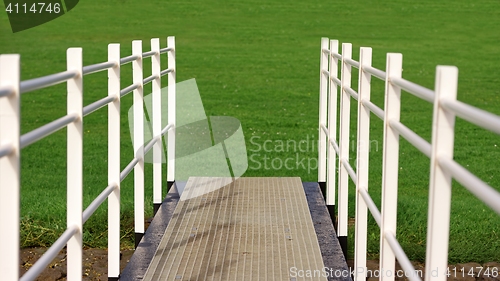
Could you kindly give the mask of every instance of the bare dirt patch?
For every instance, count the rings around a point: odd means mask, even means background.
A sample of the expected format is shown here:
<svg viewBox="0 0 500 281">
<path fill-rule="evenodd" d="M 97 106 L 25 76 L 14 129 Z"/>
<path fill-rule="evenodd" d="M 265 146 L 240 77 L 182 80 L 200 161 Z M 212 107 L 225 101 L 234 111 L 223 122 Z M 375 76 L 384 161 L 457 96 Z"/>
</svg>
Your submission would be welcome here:
<svg viewBox="0 0 500 281">
<path fill-rule="evenodd" d="M 83 256 L 83 264 L 82 266 L 83 280 L 108 280 L 107 275 L 107 249 L 84 249 Z M 40 281 L 57 280 L 66 280 L 67 274 L 67 258 L 66 251 L 64 248 L 42 273 L 36 280 Z M 23 275 L 45 252 L 48 248 L 27 248 L 21 249 L 20 256 L 20 274 Z M 133 249 L 121 250 L 120 271 L 123 271 L 134 251 Z"/>
</svg>

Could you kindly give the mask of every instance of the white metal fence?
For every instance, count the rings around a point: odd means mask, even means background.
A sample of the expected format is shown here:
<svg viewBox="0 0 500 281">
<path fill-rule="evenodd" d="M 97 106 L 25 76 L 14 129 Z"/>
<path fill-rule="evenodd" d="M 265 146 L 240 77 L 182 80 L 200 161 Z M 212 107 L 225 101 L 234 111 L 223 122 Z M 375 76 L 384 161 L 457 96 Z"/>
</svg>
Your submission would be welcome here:
<svg viewBox="0 0 500 281">
<path fill-rule="evenodd" d="M 167 48 L 160 48 L 160 41 L 157 37 L 151 40 L 151 51 L 142 53 L 142 41 L 138 40 L 132 42 L 132 55 L 120 59 L 120 44 L 112 44 L 108 45 L 108 61 L 87 66 L 82 66 L 82 48 L 70 48 L 67 52 L 67 71 L 25 81 L 20 81 L 20 55 L 0 55 L 0 224 L 2 228 L 0 235 L 0 273 L 3 280 L 19 280 L 20 216 L 20 163 L 21 149 L 67 126 L 67 229 L 37 262 L 22 276 L 21 280 L 34 280 L 62 249 L 67 245 L 67 280 L 82 280 L 82 241 L 83 225 L 99 206 L 108 198 L 108 279 L 117 281 L 120 271 L 120 183 L 134 169 L 134 201 L 136 246 L 144 233 L 144 156 L 152 147 L 155 155 L 161 155 L 163 135 L 168 132 L 168 146 L 167 181 L 170 185 L 174 182 L 175 120 L 175 96 L 176 90 L 175 37 L 167 37 Z M 83 157 L 83 117 L 105 106 L 108 106 L 108 185 L 97 198 L 84 210 L 82 205 Z M 20 96 L 25 93 L 57 84 L 67 82 L 67 115 L 20 136 Z M 120 166 L 120 99 L 133 91 L 134 129 L 134 146 L 135 156 L 122 172 Z M 84 75 L 108 70 L 108 96 L 83 107 L 83 95 Z M 143 85 L 152 82 L 153 109 L 152 124 L 154 138 L 144 146 Z M 153 165 L 153 201 L 156 207 L 162 203 L 162 178 L 161 161 L 156 161 Z M 161 129 L 161 78 L 168 74 L 168 125 Z M 133 71 L 133 84 L 120 90 L 120 66 L 131 62 Z M 150 56 L 152 61 L 152 75 L 144 79 L 142 60 Z M 168 69 L 160 70 L 160 54 L 168 53 Z"/>
<path fill-rule="evenodd" d="M 436 72 L 435 89 L 431 90 L 402 78 L 402 54 L 387 53 L 386 72 L 371 66 L 372 58 L 372 48 L 361 47 L 359 62 L 352 59 L 352 45 L 344 42 L 340 54 L 338 40 L 321 39 L 320 79 L 319 130 L 320 135 L 318 181 L 321 185 L 326 187 L 326 202 L 333 218 L 335 218 L 335 182 L 338 174 L 338 218 L 337 233 L 345 254 L 347 245 L 348 217 L 347 211 L 348 199 L 348 182 L 350 178 L 356 186 L 355 227 L 355 269 L 362 273 L 354 275 L 356 281 L 366 280 L 367 227 L 368 209 L 380 228 L 380 272 L 395 272 L 395 257 L 411 281 L 420 279 L 396 238 L 399 146 L 399 136 L 403 137 L 430 159 L 429 207 L 427 231 L 426 270 L 425 280 L 447 280 L 448 252 L 452 178 L 457 181 L 500 215 L 500 193 L 453 160 L 455 116 L 459 117 L 485 129 L 500 134 L 500 117 L 456 100 L 458 76 L 458 68 L 451 66 L 438 66 Z M 401 89 L 433 104 L 433 120 L 432 145 L 400 122 L 400 101 Z M 383 143 L 382 198 L 380 212 L 368 192 L 368 176 L 370 112 L 384 121 Z M 357 162 L 354 170 L 349 161 L 349 151 L 350 105 L 351 97 L 357 100 L 358 108 L 357 133 Z M 385 81 L 385 103 L 383 110 L 370 101 L 371 77 Z M 358 91 L 351 89 L 351 73 L 352 67 L 359 69 Z M 340 94 L 340 109 L 339 140 L 336 139 L 337 131 L 337 104 Z M 394 280 L 395 276 L 380 274 L 380 280 Z M 430 269 L 439 269 L 437 276 L 433 276 Z M 341 78 L 337 78 L 340 66 Z M 339 95 L 336 88 L 340 88 Z"/>
</svg>

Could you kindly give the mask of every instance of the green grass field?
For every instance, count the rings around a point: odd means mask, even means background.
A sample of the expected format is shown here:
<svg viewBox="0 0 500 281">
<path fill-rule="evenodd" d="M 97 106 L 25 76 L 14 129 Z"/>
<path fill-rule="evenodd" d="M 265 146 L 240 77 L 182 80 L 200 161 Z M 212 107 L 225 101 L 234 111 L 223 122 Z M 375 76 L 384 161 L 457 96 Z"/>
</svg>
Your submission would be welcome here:
<svg viewBox="0 0 500 281">
<path fill-rule="evenodd" d="M 0 53 L 20 53 L 22 58 L 22 80 L 29 79 L 65 70 L 65 54 L 68 47 L 83 47 L 85 66 L 107 60 L 107 43 L 121 43 L 122 57 L 131 54 L 131 40 L 144 39 L 144 51 L 149 50 L 149 38 L 160 37 L 164 48 L 167 36 L 177 36 L 177 81 L 196 78 L 207 115 L 235 117 L 241 121 L 247 143 L 248 156 L 253 157 L 245 176 L 300 176 L 303 181 L 317 181 L 317 171 L 312 164 L 317 156 L 316 144 L 305 152 L 291 149 L 280 151 L 275 141 L 317 141 L 320 37 L 325 37 L 353 43 L 353 57 L 358 60 L 359 46 L 373 47 L 373 66 L 385 70 L 385 53 L 393 52 L 403 53 L 404 78 L 433 89 L 436 64 L 459 66 L 459 100 L 500 115 L 500 81 L 498 67 L 500 63 L 500 2 L 496 1 L 296 1 L 187 1 L 83 0 L 67 15 L 38 27 L 12 34 L 5 11 L 0 11 Z M 22 157 L 22 246 L 48 245 L 66 228 L 66 174 L 65 129 L 23 150 Z M 453 262 L 476 261 L 500 261 L 500 218 L 456 182 L 453 193 L 449 261 Z M 398 217 L 398 238 L 411 260 L 423 261 L 425 257 L 429 160 L 409 144 L 401 140 Z M 499 167 L 500 137 L 457 119 L 455 159 L 493 186 L 500 187 Z M 107 185 L 107 133 L 106 110 L 101 110 L 85 118 L 84 161 L 84 207 Z M 65 114 L 65 84 L 22 95 L 22 133 L 32 130 Z M 432 105 L 404 93 L 401 121 L 430 142 Z M 380 207 L 382 148 L 382 122 L 373 117 L 371 135 L 373 144 L 370 156 L 370 193 Z M 84 243 L 90 247 L 106 247 L 107 236 L 106 207 L 102 206 L 85 225 Z M 122 183 L 123 247 L 131 247 L 133 230 L 133 175 Z M 107 95 L 106 73 L 85 76 L 85 105 Z M 122 168 L 133 156 L 126 115 L 132 101 L 131 95 L 122 100 Z M 300 157 L 312 161 L 310 166 L 288 169 L 265 166 L 263 157 L 282 160 L 296 156 Z M 378 255 L 379 229 L 370 217 L 369 254 L 372 259 Z M 383 108 L 383 83 L 373 79 L 372 100 Z M 130 85 L 131 73 L 130 66 L 123 68 L 122 87 Z M 354 216 L 354 189 L 351 188 L 349 212 Z M 151 191 L 147 188 L 148 215 L 152 214 Z M 268 140 L 273 142 L 266 152 L 259 148 Z M 151 167 L 147 164 L 148 187 L 151 182 Z M 351 164 L 355 163 L 355 151 L 351 151 Z M 350 132 L 354 139 L 356 133 L 354 126 Z M 353 103 L 353 126 L 356 117 Z"/>
</svg>

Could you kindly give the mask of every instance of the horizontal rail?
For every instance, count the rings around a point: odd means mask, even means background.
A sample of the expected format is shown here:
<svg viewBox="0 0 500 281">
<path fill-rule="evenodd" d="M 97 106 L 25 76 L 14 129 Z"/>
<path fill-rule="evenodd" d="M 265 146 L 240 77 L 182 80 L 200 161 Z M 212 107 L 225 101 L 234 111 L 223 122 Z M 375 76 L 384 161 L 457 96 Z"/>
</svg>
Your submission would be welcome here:
<svg viewBox="0 0 500 281">
<path fill-rule="evenodd" d="M 120 176 L 120 180 L 123 181 L 128 175 L 139 161 L 139 159 L 135 157 L 132 160 L 121 173 Z"/>
<path fill-rule="evenodd" d="M 500 134 L 500 116 L 491 113 L 480 109 L 457 100 L 453 101 L 444 99 L 440 102 L 444 108 L 453 111 L 458 116 L 476 125 L 489 130 L 495 133 Z"/>
<path fill-rule="evenodd" d="M 434 101 L 434 91 L 412 82 L 402 78 L 390 77 L 390 82 L 393 84 L 398 86 L 402 89 L 418 97 L 431 103 L 435 102 Z"/>
<path fill-rule="evenodd" d="M 160 72 L 160 76 L 163 76 L 173 71 L 173 69 L 169 68 L 167 69 L 166 69 Z"/>
<path fill-rule="evenodd" d="M 101 62 L 103 63 L 99 63 L 87 66 L 84 66 L 82 72 L 83 70 L 83 75 L 91 74 L 94 73 L 109 69 L 114 67 L 118 65 L 117 64 L 116 62 Z"/>
<path fill-rule="evenodd" d="M 114 96 L 108 96 L 106 97 L 101 99 L 91 104 L 84 107 L 83 110 L 83 116 L 86 116 L 91 113 L 114 101 L 117 98 Z"/>
<path fill-rule="evenodd" d="M 342 59 L 342 55 L 334 52 L 331 52 L 331 55 L 336 58 L 340 60 Z"/>
<path fill-rule="evenodd" d="M 342 157 L 341 162 L 345 168 L 354 184 L 357 185 L 357 178 L 356 174 L 352 168 L 350 164 L 347 160 L 348 159 L 343 158 Z"/>
<path fill-rule="evenodd" d="M 0 98 L 9 96 L 10 95 L 14 92 L 12 88 L 10 87 L 4 87 L 0 89 Z"/>
<path fill-rule="evenodd" d="M 106 187 L 91 203 L 84 211 L 83 214 L 83 223 L 82 221 L 83 225 L 97 209 L 108 197 L 117 187 L 117 184 L 113 184 Z"/>
<path fill-rule="evenodd" d="M 397 130 L 401 136 L 402 136 L 415 147 L 420 151 L 426 155 L 427 157 L 431 158 L 431 144 L 400 122 L 395 120 L 389 120 L 389 125 L 393 128 Z"/>
<path fill-rule="evenodd" d="M 173 50 L 173 48 L 171 47 L 165 47 L 167 48 L 160 49 L 160 54 L 162 54 Z"/>
<path fill-rule="evenodd" d="M 78 116 L 76 113 L 74 113 L 62 117 L 51 122 L 21 136 L 20 141 L 20 148 L 24 148 L 41 139 L 63 128 L 67 125 L 77 120 Z"/>
<path fill-rule="evenodd" d="M 365 106 L 373 113 L 382 120 L 384 120 L 384 111 L 376 105 L 371 102 L 371 101 L 362 99 L 364 100 L 361 100 L 362 104 Z"/>
<path fill-rule="evenodd" d="M 150 141 L 144 148 L 144 154 L 146 154 L 150 151 L 154 144 L 158 142 L 159 138 L 159 136 L 157 136 L 150 140 Z"/>
<path fill-rule="evenodd" d="M 330 52 L 330 50 L 326 49 L 322 49 L 322 52 L 326 54 L 329 54 Z"/>
<path fill-rule="evenodd" d="M 339 147 L 337 143 L 334 141 L 336 140 L 330 139 L 329 142 L 332 146 L 337 154 L 338 156 L 339 152 Z"/>
<path fill-rule="evenodd" d="M 122 65 L 133 61 L 138 59 L 140 57 L 136 55 L 131 55 L 120 59 L 120 65 Z"/>
<path fill-rule="evenodd" d="M 344 90 L 351 96 L 356 100 L 358 100 L 358 93 L 351 88 L 349 87 L 345 87 Z"/>
<path fill-rule="evenodd" d="M 142 58 L 147 58 L 158 54 L 158 52 L 153 50 L 153 51 L 146 52 L 142 54 Z"/>
<path fill-rule="evenodd" d="M 159 76 L 155 74 L 156 75 L 152 75 L 148 77 L 143 80 L 143 85 L 144 85 L 158 78 L 159 78 Z"/>
<path fill-rule="evenodd" d="M 359 64 L 360 66 L 359 62 L 349 58 L 345 58 L 344 61 L 348 64 L 354 67 L 359 69 Z"/>
<path fill-rule="evenodd" d="M 324 124 L 321 124 L 321 128 L 327 136 L 329 135 L 329 131 Z"/>
<path fill-rule="evenodd" d="M 67 228 L 64 232 L 46 252 L 37 261 L 20 279 L 20 281 L 28 281 L 35 280 L 42 272 L 52 261 L 58 254 L 62 250 L 77 231 L 79 229 L 74 225 Z"/>
<path fill-rule="evenodd" d="M 416 270 L 414 268 L 404 251 L 392 232 L 386 230 L 385 235 L 385 239 L 389 244 L 393 251 L 398 261 L 402 268 L 405 272 L 405 276 L 411 281 L 422 281 Z"/>
<path fill-rule="evenodd" d="M 166 126 L 161 132 L 161 134 L 162 136 L 168 132 L 168 131 L 174 127 L 174 125 L 172 124 L 170 124 Z"/>
<path fill-rule="evenodd" d="M 320 72 L 323 72 L 321 73 L 327 76 L 329 76 L 329 71 L 324 69 Z"/>
<path fill-rule="evenodd" d="M 337 78 L 338 77 L 330 76 L 330 78 L 337 86 L 341 86 L 341 81 Z"/>
<path fill-rule="evenodd" d="M 365 65 L 362 66 L 363 70 L 367 72 L 373 76 L 374 76 L 382 80 L 385 80 L 386 76 L 386 72 L 383 71 L 378 69 L 371 66 Z"/>
<path fill-rule="evenodd" d="M 2 146 L 0 146 L 0 158 L 2 158 L 4 156 L 8 155 L 13 151 L 14 147 L 13 148 L 12 144 L 5 144 Z"/>
<path fill-rule="evenodd" d="M 446 170 L 461 184 L 473 194 L 500 215 L 500 204 L 497 202 L 500 202 L 500 193 L 487 184 L 462 166 L 453 160 L 440 158 L 438 157 L 438 162 L 441 167 Z"/>
<path fill-rule="evenodd" d="M 369 209 L 372 216 L 375 220 L 378 226 L 380 227 L 381 225 L 381 214 L 379 210 L 365 188 L 363 187 L 359 187 L 358 191 L 362 197 L 368 208 Z"/>
<path fill-rule="evenodd" d="M 329 142 L 333 147 L 336 153 L 339 154 L 339 148 L 336 142 L 335 141 L 335 140 L 328 138 L 329 140 Z M 321 124 L 321 127 L 323 131 L 324 131 L 327 136 L 329 135 L 329 131 L 325 126 L 324 124 Z"/>
<path fill-rule="evenodd" d="M 63 72 L 62 72 L 45 76 L 24 81 L 20 82 L 20 93 L 24 93 L 43 88 L 61 83 L 73 78 L 79 74 L 76 70 L 68 70 Z"/>
<path fill-rule="evenodd" d="M 136 84 L 133 84 L 125 88 L 120 91 L 120 96 L 122 97 L 126 95 L 136 89 L 140 86 L 139 83 L 134 83 Z"/>
<path fill-rule="evenodd" d="M 160 135 L 157 136 L 152 139 L 151 140 L 144 148 L 144 154 L 148 153 L 154 145 L 156 142 L 160 140 L 160 136 L 162 136 L 170 130 L 173 126 L 172 124 L 168 124 L 161 132 Z"/>
</svg>

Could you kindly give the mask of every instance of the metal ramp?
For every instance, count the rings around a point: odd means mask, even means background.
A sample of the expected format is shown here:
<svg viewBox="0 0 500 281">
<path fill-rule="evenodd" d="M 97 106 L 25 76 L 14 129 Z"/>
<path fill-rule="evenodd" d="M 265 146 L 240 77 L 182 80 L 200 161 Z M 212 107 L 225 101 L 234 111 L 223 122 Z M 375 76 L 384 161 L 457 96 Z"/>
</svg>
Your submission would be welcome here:
<svg viewBox="0 0 500 281">
<path fill-rule="evenodd" d="M 228 178 L 198 178 L 190 178 L 152 257 L 143 274 L 136 270 L 132 275 L 130 269 L 120 280 L 308 280 L 332 280 L 319 273 L 325 268 L 324 260 L 302 182 L 299 177 L 289 178 L 240 178 L 233 182 Z M 309 279 L 295 273 L 302 270 L 316 271 L 316 275 Z M 338 248 L 337 254 L 345 264 L 337 241 L 327 246 L 333 251 L 332 244 Z M 138 254 L 144 266 L 145 255 L 138 246 Z"/>
</svg>

